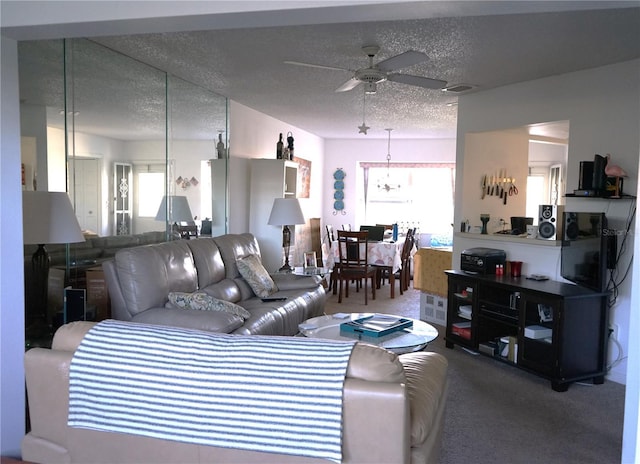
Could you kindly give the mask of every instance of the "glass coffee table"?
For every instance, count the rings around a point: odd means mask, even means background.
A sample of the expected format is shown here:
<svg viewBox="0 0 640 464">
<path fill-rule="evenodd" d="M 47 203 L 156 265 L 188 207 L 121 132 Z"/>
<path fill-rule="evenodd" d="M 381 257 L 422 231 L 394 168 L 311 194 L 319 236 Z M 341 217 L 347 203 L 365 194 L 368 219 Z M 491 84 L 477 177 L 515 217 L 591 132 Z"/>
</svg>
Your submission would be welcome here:
<svg viewBox="0 0 640 464">
<path fill-rule="evenodd" d="M 412 319 L 413 326 L 381 337 L 375 337 L 359 334 L 341 333 L 340 325 L 344 322 L 374 315 L 376 313 L 338 313 L 333 315 L 325 315 L 309 319 L 299 325 L 300 334 L 307 337 L 316 338 L 322 338 L 334 340 L 354 340 L 382 347 L 397 354 L 413 352 L 422 350 L 432 341 L 438 337 L 438 332 L 435 327 L 421 320 Z"/>
</svg>

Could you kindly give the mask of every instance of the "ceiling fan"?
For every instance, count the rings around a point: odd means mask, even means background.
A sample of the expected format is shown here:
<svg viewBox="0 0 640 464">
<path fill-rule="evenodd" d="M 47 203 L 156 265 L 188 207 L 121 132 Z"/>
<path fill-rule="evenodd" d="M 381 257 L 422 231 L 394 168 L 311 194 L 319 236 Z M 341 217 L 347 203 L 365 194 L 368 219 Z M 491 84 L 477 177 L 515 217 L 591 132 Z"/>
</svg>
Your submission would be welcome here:
<svg viewBox="0 0 640 464">
<path fill-rule="evenodd" d="M 419 76 L 398 73 L 394 71 L 426 61 L 429 57 L 421 52 L 410 50 L 374 64 L 374 58 L 379 51 L 379 46 L 372 45 L 362 47 L 363 52 L 369 57 L 369 67 L 353 70 L 344 68 L 292 61 L 285 61 L 286 64 L 326 69 L 352 72 L 353 76 L 334 91 L 339 92 L 349 91 L 363 83 L 365 87 L 365 93 L 372 94 L 376 93 L 378 83 L 389 81 L 431 89 L 441 89 L 448 85 L 446 81 Z"/>
</svg>

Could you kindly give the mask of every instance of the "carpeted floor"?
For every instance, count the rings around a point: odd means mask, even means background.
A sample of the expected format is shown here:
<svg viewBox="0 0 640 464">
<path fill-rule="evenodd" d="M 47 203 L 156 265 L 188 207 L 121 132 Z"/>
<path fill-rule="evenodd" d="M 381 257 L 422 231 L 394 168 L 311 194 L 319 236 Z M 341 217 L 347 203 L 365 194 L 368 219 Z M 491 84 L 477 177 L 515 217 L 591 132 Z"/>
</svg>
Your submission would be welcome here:
<svg viewBox="0 0 640 464">
<path fill-rule="evenodd" d="M 441 464 L 489 464 L 551 464 L 620 463 L 625 385 L 607 381 L 602 385 L 573 383 L 565 393 L 553 392 L 549 381 L 481 355 L 474 355 L 460 348 L 446 349 L 444 342 L 444 327 L 436 325 L 441 335 L 426 348 L 442 354 L 449 360 L 449 393 L 445 423 Z M 388 284 L 377 291 L 376 300 L 365 306 L 362 293 L 351 292 L 349 298 L 338 304 L 337 297 L 330 294 L 326 307 L 326 313 L 345 312 L 379 312 L 419 318 L 420 292 L 412 289 L 402 295 L 396 290 L 396 299 L 390 299 Z"/>
</svg>

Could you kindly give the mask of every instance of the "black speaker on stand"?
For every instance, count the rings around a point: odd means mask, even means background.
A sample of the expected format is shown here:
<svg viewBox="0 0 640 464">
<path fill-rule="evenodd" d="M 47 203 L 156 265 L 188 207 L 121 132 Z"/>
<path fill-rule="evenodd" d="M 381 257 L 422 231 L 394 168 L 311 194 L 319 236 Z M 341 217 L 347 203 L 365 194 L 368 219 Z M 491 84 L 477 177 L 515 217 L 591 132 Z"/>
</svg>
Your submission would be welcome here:
<svg viewBox="0 0 640 464">
<path fill-rule="evenodd" d="M 563 206 L 557 205 L 540 205 L 539 208 L 538 235 L 537 239 L 550 240 L 562 240 L 563 218 Z"/>
</svg>

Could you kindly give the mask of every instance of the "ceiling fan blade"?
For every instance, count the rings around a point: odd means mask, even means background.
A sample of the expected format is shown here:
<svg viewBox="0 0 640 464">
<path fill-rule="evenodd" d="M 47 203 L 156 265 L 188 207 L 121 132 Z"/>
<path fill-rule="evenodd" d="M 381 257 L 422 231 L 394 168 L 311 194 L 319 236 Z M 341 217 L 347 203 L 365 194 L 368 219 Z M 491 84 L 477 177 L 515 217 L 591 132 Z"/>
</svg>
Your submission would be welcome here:
<svg viewBox="0 0 640 464">
<path fill-rule="evenodd" d="M 351 90 L 358 86 L 362 82 L 353 77 L 347 81 L 335 90 L 335 92 L 343 92 Z"/>
<path fill-rule="evenodd" d="M 429 58 L 426 54 L 416 51 L 410 50 L 382 61 L 377 64 L 377 68 L 382 71 L 387 72 L 393 71 L 413 65 L 421 63 L 428 60 Z"/>
<path fill-rule="evenodd" d="M 300 66 L 316 68 L 332 70 L 344 71 L 355 72 L 351 70 L 344 68 L 330 66 L 320 65 L 308 63 L 293 61 L 284 61 L 285 64 Z"/>
<path fill-rule="evenodd" d="M 418 76 L 403 74 L 389 74 L 386 79 L 390 81 L 431 89 L 441 89 L 448 85 L 446 81 Z"/>
</svg>

